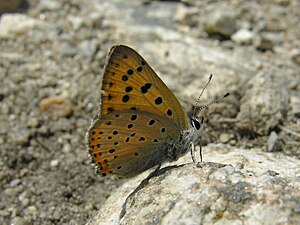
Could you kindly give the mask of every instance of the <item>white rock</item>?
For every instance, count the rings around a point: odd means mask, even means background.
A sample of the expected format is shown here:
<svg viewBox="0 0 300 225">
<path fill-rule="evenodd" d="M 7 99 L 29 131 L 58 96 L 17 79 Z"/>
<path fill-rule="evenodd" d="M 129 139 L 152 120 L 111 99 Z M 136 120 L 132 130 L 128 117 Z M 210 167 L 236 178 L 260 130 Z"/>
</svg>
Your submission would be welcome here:
<svg viewBox="0 0 300 225">
<path fill-rule="evenodd" d="M 83 19 L 81 17 L 77 16 L 71 16 L 71 15 L 67 17 L 67 19 L 72 25 L 75 30 L 79 29 L 82 25 L 83 23 Z"/>
<path fill-rule="evenodd" d="M 39 10 L 44 11 L 54 11 L 58 10 L 62 7 L 60 2 L 59 1 L 51 0 L 42 0 L 38 2 L 40 3 L 39 4 L 38 6 Z"/>
<path fill-rule="evenodd" d="M 53 168 L 57 167 L 59 164 L 59 160 L 55 159 L 50 161 L 50 166 Z"/>
<path fill-rule="evenodd" d="M 196 24 L 198 22 L 196 18 L 196 16 L 199 12 L 198 13 L 198 8 L 194 7 L 188 7 L 181 5 L 179 5 L 175 13 L 174 18 L 175 21 L 180 23 L 183 24 L 192 26 Z"/>
<path fill-rule="evenodd" d="M 85 40 L 81 42 L 79 46 L 80 53 L 81 53 L 83 57 L 90 59 L 88 60 L 92 60 L 92 59 L 95 54 L 97 50 L 97 41 L 95 40 Z"/>
<path fill-rule="evenodd" d="M 22 14 L 16 14 L 4 14 L 1 16 L 0 25 L 0 39 L 14 37 L 18 35 L 21 35 L 31 30 L 39 24 L 40 24 L 40 21 Z"/>
<path fill-rule="evenodd" d="M 209 34 L 216 35 L 214 34 L 220 35 L 226 38 L 230 38 L 230 36 L 236 32 L 237 28 L 237 26 L 236 17 L 234 13 L 230 11 L 222 9 L 223 10 L 217 10 L 212 13 L 205 18 L 204 27 L 205 31 Z"/>
<path fill-rule="evenodd" d="M 72 147 L 71 146 L 69 143 L 66 143 L 63 145 L 62 152 L 67 153 L 69 153 L 70 152 Z"/>
<path fill-rule="evenodd" d="M 220 141 L 223 143 L 228 143 L 232 138 L 232 136 L 230 134 L 226 133 L 221 133 L 219 139 L 220 137 Z"/>
<path fill-rule="evenodd" d="M 235 33 L 232 35 L 231 39 L 235 42 L 241 44 L 251 44 L 253 40 L 254 36 L 254 33 L 246 29 L 241 29 L 239 30 Z"/>
</svg>

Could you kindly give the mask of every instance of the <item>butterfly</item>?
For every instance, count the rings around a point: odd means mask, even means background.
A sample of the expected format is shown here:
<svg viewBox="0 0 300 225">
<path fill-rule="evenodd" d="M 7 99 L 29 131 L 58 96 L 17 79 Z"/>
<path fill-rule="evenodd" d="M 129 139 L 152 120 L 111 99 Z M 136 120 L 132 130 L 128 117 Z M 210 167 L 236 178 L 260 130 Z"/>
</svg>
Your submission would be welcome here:
<svg viewBox="0 0 300 225">
<path fill-rule="evenodd" d="M 101 176 L 111 175 L 115 175 L 121 178 L 134 176 L 152 167 L 161 165 L 164 161 L 174 161 L 191 150 L 193 154 L 194 147 L 200 143 L 200 129 L 203 121 L 194 115 L 188 119 L 182 106 L 174 95 L 144 59 L 136 51 L 129 47 L 124 45 L 117 45 L 112 47 L 108 55 L 101 79 L 100 90 L 101 88 L 100 110 L 99 114 L 93 121 L 87 132 L 86 137 L 87 147 L 92 161 L 96 166 L 96 170 Z"/>
</svg>

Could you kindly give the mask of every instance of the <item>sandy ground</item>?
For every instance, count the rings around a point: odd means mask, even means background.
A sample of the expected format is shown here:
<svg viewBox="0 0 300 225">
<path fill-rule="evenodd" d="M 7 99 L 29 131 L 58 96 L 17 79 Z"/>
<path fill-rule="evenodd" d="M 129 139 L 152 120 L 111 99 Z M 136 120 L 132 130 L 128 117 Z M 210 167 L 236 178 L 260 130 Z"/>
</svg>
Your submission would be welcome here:
<svg viewBox="0 0 300 225">
<path fill-rule="evenodd" d="M 93 171 L 85 146 L 85 133 L 92 119 L 98 112 L 98 91 L 100 76 L 105 60 L 105 56 L 110 47 L 117 43 L 129 44 L 146 57 L 189 112 L 210 73 L 216 74 L 214 82 L 203 97 L 203 104 L 230 91 L 231 96 L 207 112 L 208 123 L 203 132 L 204 143 L 221 142 L 233 146 L 254 147 L 299 157 L 300 79 L 300 57 L 299 0 L 241 1 L 145 1 L 69 1 L 32 1 L 28 2 L 27 9 L 20 9 L 18 13 L 2 14 L 0 24 L 0 141 L 1 145 L 0 158 L 0 224 L 83 224 L 96 213 L 103 203 L 124 180 L 98 177 Z M 227 23 L 219 25 L 213 17 L 221 10 L 221 17 Z M 236 35 L 239 30 L 252 31 L 243 36 Z M 230 18 L 224 16 L 225 11 L 230 14 Z"/>
</svg>

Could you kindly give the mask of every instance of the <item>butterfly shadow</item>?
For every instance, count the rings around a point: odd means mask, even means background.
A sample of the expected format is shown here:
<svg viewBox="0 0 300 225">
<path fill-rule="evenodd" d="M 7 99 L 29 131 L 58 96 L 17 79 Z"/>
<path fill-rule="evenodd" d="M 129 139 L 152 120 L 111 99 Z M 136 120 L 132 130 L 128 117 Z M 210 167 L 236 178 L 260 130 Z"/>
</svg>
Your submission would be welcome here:
<svg viewBox="0 0 300 225">
<path fill-rule="evenodd" d="M 158 165 L 155 170 L 150 173 L 146 178 L 141 181 L 139 185 L 135 188 L 135 190 L 130 193 L 127 197 L 122 207 L 122 208 L 121 212 L 119 216 L 120 221 L 124 216 L 126 213 L 126 209 L 128 201 L 132 198 L 135 194 L 146 186 L 147 186 L 151 178 L 159 176 L 163 174 L 172 169 L 179 168 L 184 166 L 188 164 L 187 162 L 186 164 L 184 164 L 168 166 L 161 168 L 160 169 L 161 165 Z M 133 203 L 131 204 L 134 204 L 134 200 Z"/>
</svg>

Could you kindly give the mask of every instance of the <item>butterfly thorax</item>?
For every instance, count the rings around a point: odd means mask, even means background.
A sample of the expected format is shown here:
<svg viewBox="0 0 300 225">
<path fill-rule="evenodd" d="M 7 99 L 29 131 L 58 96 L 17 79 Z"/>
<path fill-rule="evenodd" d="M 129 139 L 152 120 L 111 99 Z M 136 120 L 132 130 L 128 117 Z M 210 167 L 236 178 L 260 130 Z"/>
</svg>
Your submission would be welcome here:
<svg viewBox="0 0 300 225">
<path fill-rule="evenodd" d="M 168 142 L 166 142 L 167 152 L 167 156 L 170 162 L 171 161 L 175 161 L 182 156 L 188 152 L 192 150 L 193 146 L 200 144 L 200 133 L 201 123 L 202 123 L 199 119 L 195 117 L 191 117 L 190 120 L 190 128 L 181 132 L 179 141 L 172 140 L 168 140 Z"/>
</svg>

